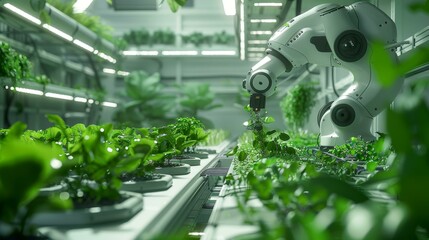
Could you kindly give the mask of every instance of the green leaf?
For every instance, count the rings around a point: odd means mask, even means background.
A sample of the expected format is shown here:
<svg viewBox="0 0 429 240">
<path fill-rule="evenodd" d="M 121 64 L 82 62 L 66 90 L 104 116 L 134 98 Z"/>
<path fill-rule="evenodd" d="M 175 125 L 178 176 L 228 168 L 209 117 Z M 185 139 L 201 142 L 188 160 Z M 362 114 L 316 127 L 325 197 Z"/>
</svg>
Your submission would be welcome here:
<svg viewBox="0 0 429 240">
<path fill-rule="evenodd" d="M 376 169 L 378 165 L 378 163 L 376 162 L 368 162 L 366 165 L 366 170 L 370 172 L 374 172 Z"/>
<path fill-rule="evenodd" d="M 279 137 L 282 141 L 286 141 L 290 139 L 290 136 L 288 134 L 284 133 L 280 133 Z"/>
<path fill-rule="evenodd" d="M 306 185 L 310 188 L 320 187 L 326 190 L 330 193 L 333 193 L 348 199 L 356 203 L 366 202 L 369 198 L 361 191 L 352 185 L 346 182 L 327 175 L 323 175 L 318 177 L 310 179 Z"/>
<path fill-rule="evenodd" d="M 387 124 L 387 128 L 392 140 L 392 145 L 398 153 L 403 153 L 411 150 L 412 144 L 412 134 L 409 127 L 408 128 L 408 123 L 404 114 L 399 113 L 392 110 L 388 110 L 387 116 L 388 116 Z"/>
<path fill-rule="evenodd" d="M 53 123 L 59 128 L 62 130 L 65 130 L 67 127 L 64 121 L 59 115 L 53 114 L 48 114 L 46 115 L 49 121 Z"/>
<path fill-rule="evenodd" d="M 240 151 L 238 154 L 238 160 L 240 161 L 244 161 L 247 157 L 248 156 L 246 152 L 244 151 Z"/>
<path fill-rule="evenodd" d="M 17 122 L 13 124 L 9 129 L 7 136 L 13 138 L 19 138 L 25 131 L 27 127 L 28 126 L 24 123 L 20 122 Z"/>
<path fill-rule="evenodd" d="M 263 121 L 265 124 L 269 124 L 275 122 L 275 119 L 272 117 L 268 116 L 264 118 L 263 117 Z"/>
</svg>

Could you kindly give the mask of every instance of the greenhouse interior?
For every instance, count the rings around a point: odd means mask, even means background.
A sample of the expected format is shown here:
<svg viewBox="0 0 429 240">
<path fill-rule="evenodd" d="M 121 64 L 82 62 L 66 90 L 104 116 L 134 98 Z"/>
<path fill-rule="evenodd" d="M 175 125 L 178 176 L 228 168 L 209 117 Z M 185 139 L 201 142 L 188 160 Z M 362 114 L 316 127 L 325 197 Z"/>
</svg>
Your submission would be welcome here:
<svg viewBox="0 0 429 240">
<path fill-rule="evenodd" d="M 64 0 L 0 0 L 0 239 L 63 240 L 156 239 L 249 240 L 263 239 L 306 240 L 380 240 L 429 240 L 429 51 L 429 0 L 326 0 Z"/>
</svg>

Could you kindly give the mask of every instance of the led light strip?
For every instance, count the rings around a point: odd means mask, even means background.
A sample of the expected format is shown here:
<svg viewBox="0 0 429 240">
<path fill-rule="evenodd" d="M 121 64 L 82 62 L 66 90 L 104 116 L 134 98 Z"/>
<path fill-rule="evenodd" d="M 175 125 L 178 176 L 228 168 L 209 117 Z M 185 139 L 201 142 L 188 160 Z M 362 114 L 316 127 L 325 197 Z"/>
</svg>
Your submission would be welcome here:
<svg viewBox="0 0 429 240">
<path fill-rule="evenodd" d="M 201 55 L 210 56 L 231 56 L 236 55 L 236 51 L 230 50 L 232 51 L 224 51 L 208 50 L 204 50 L 206 51 L 201 51 Z"/>
<path fill-rule="evenodd" d="M 249 39 L 248 44 L 266 44 L 269 42 L 266 40 L 250 40 Z"/>
<path fill-rule="evenodd" d="M 278 21 L 275 19 L 251 19 L 250 22 L 253 23 L 275 23 Z"/>
<path fill-rule="evenodd" d="M 162 51 L 161 54 L 167 56 L 193 56 L 198 55 L 198 51 Z"/>
<path fill-rule="evenodd" d="M 31 15 L 20 9 L 9 3 L 5 3 L 3 6 L 13 12 L 30 21 L 36 24 L 36 25 L 40 25 L 41 23 L 41 21 L 37 18 Z"/>
<path fill-rule="evenodd" d="M 26 19 L 37 25 L 42 25 L 42 27 L 46 29 L 52 33 L 68 41 L 72 42 L 76 45 L 88 51 L 93 53 L 106 60 L 112 63 L 116 63 L 117 61 L 116 59 L 104 53 L 100 52 L 89 45 L 83 42 L 78 39 L 72 39 L 74 38 L 70 35 L 46 23 L 42 24 L 41 20 L 40 20 L 36 17 L 35 17 L 19 8 L 9 3 L 6 3 L 2 6 L 9 10 Z"/>
<path fill-rule="evenodd" d="M 157 51 L 139 51 L 127 50 L 129 51 L 124 51 L 121 53 L 125 56 L 155 56 L 159 55 L 159 52 Z"/>
<path fill-rule="evenodd" d="M 250 31 L 250 34 L 253 35 L 271 35 L 272 33 L 272 31 Z"/>
<path fill-rule="evenodd" d="M 245 59 L 245 32 L 244 15 L 244 5 L 243 1 L 241 1 L 240 6 L 240 59 L 243 60 Z"/>
<path fill-rule="evenodd" d="M 276 2 L 275 2 L 263 2 L 259 3 L 254 3 L 254 6 L 259 7 L 280 7 L 284 4 Z"/>
<path fill-rule="evenodd" d="M 91 99 L 87 99 L 82 97 L 75 97 L 68 95 L 49 92 L 48 92 L 44 94 L 42 91 L 28 88 L 17 87 L 13 87 L 5 86 L 4 88 L 7 90 L 16 91 L 22 93 L 41 96 L 52 98 L 65 100 L 78 102 L 82 103 L 86 103 L 93 104 L 95 100 Z M 118 104 L 113 102 L 109 102 L 105 101 L 107 102 L 102 102 L 101 105 L 108 107 L 116 108 Z M 96 102 L 94 103 L 98 104 L 100 103 Z"/>
</svg>

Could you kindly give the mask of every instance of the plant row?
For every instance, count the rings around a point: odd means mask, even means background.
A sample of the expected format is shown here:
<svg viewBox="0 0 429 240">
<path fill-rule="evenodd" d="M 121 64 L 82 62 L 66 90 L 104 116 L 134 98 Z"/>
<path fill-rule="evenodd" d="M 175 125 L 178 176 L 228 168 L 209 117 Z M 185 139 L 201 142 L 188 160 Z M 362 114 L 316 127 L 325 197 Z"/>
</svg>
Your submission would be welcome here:
<svg viewBox="0 0 429 240">
<path fill-rule="evenodd" d="M 120 190 L 123 181 L 149 179 L 155 168 L 173 164 L 169 161 L 175 156 L 194 150 L 196 145 L 203 142 L 208 135 L 200 121 L 194 118 L 178 118 L 175 123 L 156 128 L 134 128 L 114 129 L 111 124 L 86 126 L 82 124 L 78 124 L 68 127 L 58 115 L 48 115 L 48 119 L 55 125 L 45 130 L 26 130 L 26 125 L 22 123 L 15 123 L 11 128 L 0 130 L 0 230 L 0 237 L 21 237 L 34 234 L 34 230 L 27 223 L 36 212 L 51 210 L 63 211 L 67 209 L 77 209 L 87 206 L 98 206 L 117 202 L 123 200 Z M 62 189 L 54 194 L 39 194 L 46 187 L 61 185 Z"/>
<path fill-rule="evenodd" d="M 173 31 L 169 30 L 157 30 L 152 33 L 145 29 L 141 29 L 139 30 L 131 30 L 123 35 L 123 39 L 131 46 L 145 46 L 143 45 L 151 46 L 155 44 L 172 45 L 176 45 L 176 35 Z M 235 40 L 234 36 L 223 31 L 218 33 L 208 35 L 201 32 L 194 32 L 190 34 L 181 36 L 183 44 L 192 44 L 197 47 L 204 45 L 214 45 L 212 44 L 229 45 L 234 44 Z"/>
</svg>

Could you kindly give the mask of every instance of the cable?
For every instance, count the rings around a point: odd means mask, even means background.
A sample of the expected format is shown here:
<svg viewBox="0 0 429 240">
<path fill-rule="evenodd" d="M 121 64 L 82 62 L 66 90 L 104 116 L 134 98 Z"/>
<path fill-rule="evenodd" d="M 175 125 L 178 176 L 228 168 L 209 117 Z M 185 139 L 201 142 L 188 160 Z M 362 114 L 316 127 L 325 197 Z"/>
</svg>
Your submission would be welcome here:
<svg viewBox="0 0 429 240">
<path fill-rule="evenodd" d="M 332 87 L 334 92 L 337 97 L 339 97 L 339 95 L 335 86 L 334 72 L 334 68 L 332 66 L 331 69 L 331 75 Z"/>
</svg>

